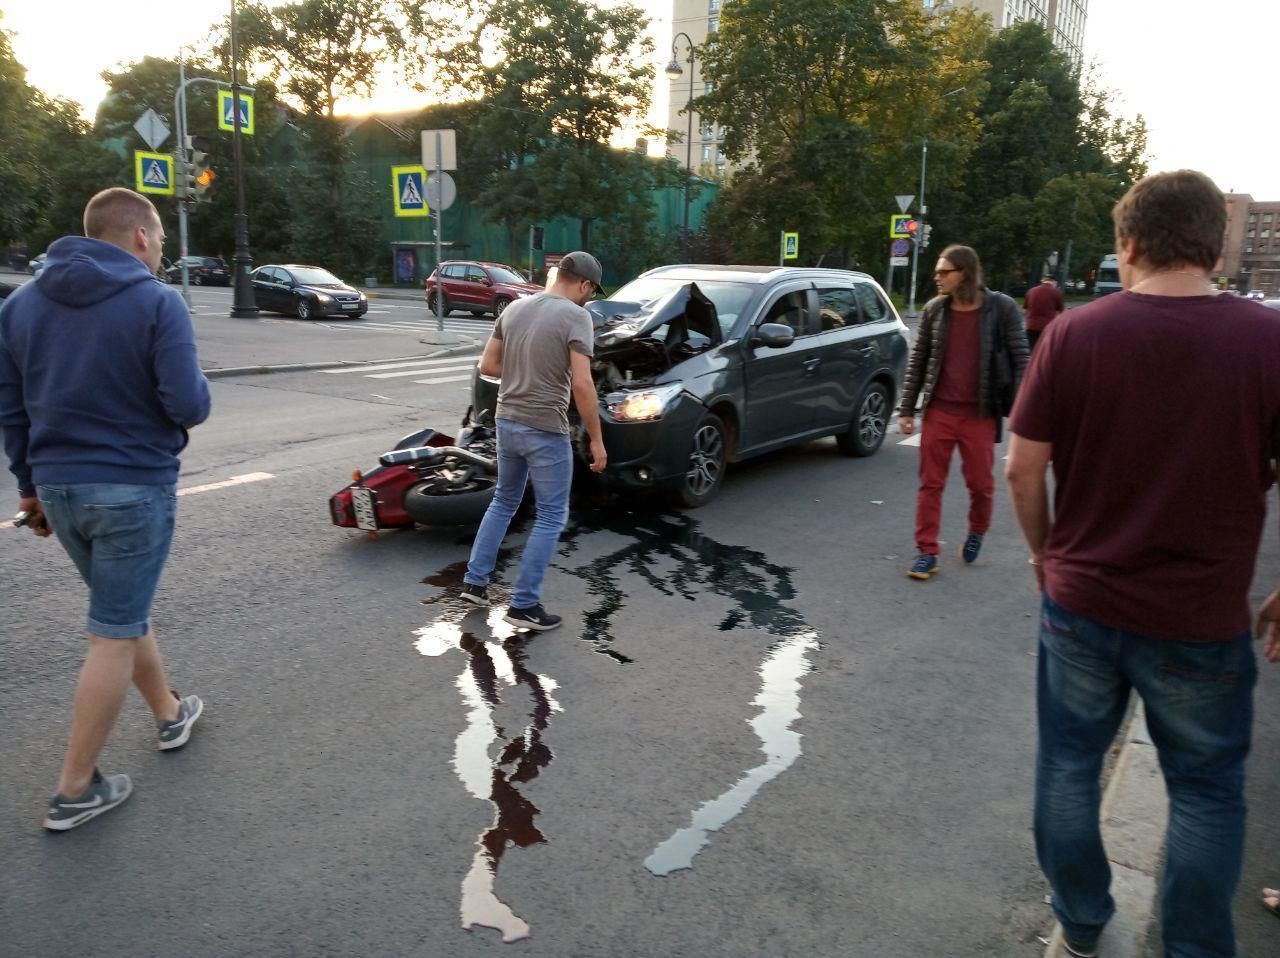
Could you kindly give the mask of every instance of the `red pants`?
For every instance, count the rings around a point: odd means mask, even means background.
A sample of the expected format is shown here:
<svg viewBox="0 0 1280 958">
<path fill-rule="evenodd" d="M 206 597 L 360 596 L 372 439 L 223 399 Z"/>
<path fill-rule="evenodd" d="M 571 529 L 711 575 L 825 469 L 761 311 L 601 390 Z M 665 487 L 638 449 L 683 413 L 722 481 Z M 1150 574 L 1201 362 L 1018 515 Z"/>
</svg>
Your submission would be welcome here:
<svg viewBox="0 0 1280 958">
<path fill-rule="evenodd" d="M 995 483 L 993 474 L 996 426 L 995 418 L 959 414 L 932 407 L 926 411 L 920 426 L 921 434 L 919 469 L 920 484 L 917 498 L 916 539 L 918 552 L 937 555 L 942 500 L 954 448 L 959 445 L 963 475 L 970 494 L 969 532 L 983 534 L 989 529 L 993 506 Z"/>
</svg>

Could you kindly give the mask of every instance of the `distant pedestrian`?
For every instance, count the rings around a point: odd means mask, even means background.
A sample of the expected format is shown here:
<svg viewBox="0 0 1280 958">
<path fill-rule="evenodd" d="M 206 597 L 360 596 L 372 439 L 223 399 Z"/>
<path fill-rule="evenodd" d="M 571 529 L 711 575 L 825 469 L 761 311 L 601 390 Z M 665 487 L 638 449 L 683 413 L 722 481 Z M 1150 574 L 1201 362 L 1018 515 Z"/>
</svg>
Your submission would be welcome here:
<svg viewBox="0 0 1280 958">
<path fill-rule="evenodd" d="M 1037 341 L 1044 329 L 1059 315 L 1065 311 L 1065 298 L 1054 277 L 1046 276 L 1038 285 L 1029 290 L 1025 298 L 1026 310 L 1026 328 L 1029 347 L 1033 352 Z"/>
<path fill-rule="evenodd" d="M 0 423 L 11 470 L 17 478 L 21 508 L 37 536 L 56 535 L 89 589 L 88 650 L 74 698 L 69 746 L 44 828 L 69 830 L 122 803 L 132 791 L 128 775 L 101 775 L 96 761 L 112 730 L 132 680 L 158 721 L 160 750 L 183 746 L 204 706 L 198 696 L 172 693 L 150 624 L 151 605 L 171 544 L 176 505 L 175 484 L 188 430 L 210 414 L 210 389 L 198 363 L 191 319 L 179 295 L 154 278 L 165 239 L 160 217 L 146 196 L 119 187 L 95 194 L 84 211 L 85 237 L 66 237 L 51 244 L 42 274 L 7 299 L 0 311 Z"/>
<path fill-rule="evenodd" d="M 960 552 L 966 564 L 977 560 L 992 517 L 995 482 L 993 472 L 995 445 L 998 441 L 1003 413 L 996 395 L 1000 375 L 1008 376 L 1007 388 L 1015 391 L 1027 361 L 1028 352 L 1021 311 L 1009 296 L 983 288 L 980 262 L 974 249 L 954 244 L 943 251 L 934 271 L 939 295 L 924 306 L 906 373 L 899 411 L 901 432 L 909 436 L 914 432 L 917 400 L 923 411 L 915 533 L 917 554 L 907 575 L 923 581 L 937 572 L 942 499 L 954 450 L 958 445 L 969 497 L 968 532 Z"/>
<path fill-rule="evenodd" d="M 595 339 L 590 315 L 583 307 L 601 288 L 601 264 L 586 251 L 566 254 L 544 292 L 514 302 L 498 317 L 479 364 L 481 374 L 501 379 L 496 412 L 498 468 L 497 488 L 474 542 L 460 597 L 482 607 L 491 604 L 487 587 L 505 534 L 531 480 L 538 512 L 520 563 L 505 621 L 523 629 L 545 631 L 561 625 L 561 616 L 546 612 L 541 603 L 541 584 L 567 517 L 573 462 L 568 413 L 571 395 L 590 442 L 591 471 L 602 472 L 607 462 L 597 407 L 598 399 L 590 368 Z"/>
<path fill-rule="evenodd" d="M 1280 327 L 1273 312 L 1240 298 L 1217 294 L 1208 278 L 1221 252 L 1225 222 L 1224 196 L 1206 176 L 1186 170 L 1147 177 L 1130 189 L 1113 210 L 1122 292 L 1076 309 L 1069 323 L 1051 325 L 1041 341 L 1014 409 L 1007 475 L 1011 498 L 1031 551 L 1030 563 L 1043 594 L 1037 666 L 1039 735 L 1035 812 L 1036 848 L 1071 955 L 1091 955 L 1115 908 L 1099 825 L 1100 769 L 1123 718 L 1132 689 L 1141 696 L 1170 802 L 1162 905 L 1164 953 L 1177 958 L 1227 958 L 1236 954 L 1231 904 L 1240 875 L 1245 824 L 1244 767 L 1251 740 L 1252 692 L 1257 677 L 1248 598 L 1280 444 Z M 1271 661 L 1280 663 L 1280 587 L 1263 603 L 1254 628 Z M 1052 513 L 1045 472 L 1051 463 L 1055 477 Z"/>
</svg>

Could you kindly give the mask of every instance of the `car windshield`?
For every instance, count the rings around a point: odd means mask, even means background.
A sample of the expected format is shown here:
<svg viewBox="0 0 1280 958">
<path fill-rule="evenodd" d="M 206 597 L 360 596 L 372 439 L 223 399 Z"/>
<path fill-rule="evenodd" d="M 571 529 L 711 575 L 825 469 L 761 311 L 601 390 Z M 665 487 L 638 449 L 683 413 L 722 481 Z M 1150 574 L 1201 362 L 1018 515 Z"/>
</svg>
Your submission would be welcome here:
<svg viewBox="0 0 1280 958">
<path fill-rule="evenodd" d="M 342 281 L 326 270 L 318 268 L 309 268 L 294 268 L 290 270 L 293 277 L 296 282 L 303 285 L 344 285 Z"/>
<path fill-rule="evenodd" d="M 522 284 L 526 284 L 529 282 L 525 278 L 512 270 L 505 267 L 487 267 L 488 273 L 495 283 Z"/>
<path fill-rule="evenodd" d="M 757 288 L 754 284 L 713 280 L 709 281 L 696 281 L 699 290 L 714 303 L 722 334 L 727 337 L 737 319 L 752 298 Z M 689 280 L 663 276 L 642 277 L 624 286 L 607 298 L 620 302 L 650 303 L 688 284 Z"/>
</svg>

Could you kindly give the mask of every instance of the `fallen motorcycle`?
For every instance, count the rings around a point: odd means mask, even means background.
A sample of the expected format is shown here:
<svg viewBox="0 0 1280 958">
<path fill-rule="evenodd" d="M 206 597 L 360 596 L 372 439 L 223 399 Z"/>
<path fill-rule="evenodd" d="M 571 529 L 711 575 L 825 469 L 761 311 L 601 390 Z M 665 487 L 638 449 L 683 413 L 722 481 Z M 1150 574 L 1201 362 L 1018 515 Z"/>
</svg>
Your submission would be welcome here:
<svg viewBox="0 0 1280 958">
<path fill-rule="evenodd" d="M 392 450 L 381 454 L 378 466 L 368 471 L 355 470 L 352 482 L 329 499 L 331 519 L 336 526 L 361 529 L 374 535 L 385 529 L 412 527 L 415 523 L 431 526 L 462 526 L 478 524 L 493 497 L 497 479 L 496 434 L 492 413 L 497 393 L 497 382 L 477 375 L 473 390 L 473 402 L 456 437 L 427 428 L 403 437 Z"/>
</svg>

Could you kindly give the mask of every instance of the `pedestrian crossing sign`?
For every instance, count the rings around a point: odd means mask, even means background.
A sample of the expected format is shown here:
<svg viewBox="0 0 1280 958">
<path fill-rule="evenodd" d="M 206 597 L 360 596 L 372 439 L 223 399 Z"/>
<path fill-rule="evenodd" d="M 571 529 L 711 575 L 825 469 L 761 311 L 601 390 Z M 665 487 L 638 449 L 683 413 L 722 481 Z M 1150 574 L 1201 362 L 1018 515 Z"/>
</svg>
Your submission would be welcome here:
<svg viewBox="0 0 1280 958">
<path fill-rule="evenodd" d="M 171 155 L 142 151 L 135 151 L 135 178 L 137 191 L 143 193 L 173 195 L 175 190 L 173 159 Z"/>
<path fill-rule="evenodd" d="M 396 217 L 423 217 L 431 215 L 427 202 L 425 190 L 426 170 L 422 165 L 392 166 L 392 180 L 394 211 Z"/>
<path fill-rule="evenodd" d="M 233 93 L 229 90 L 218 90 L 218 125 L 221 130 L 234 131 L 235 119 L 232 110 Z M 253 135 L 255 131 L 254 126 L 254 107 L 253 96 L 241 92 L 239 96 L 240 118 L 240 133 L 247 135 Z"/>
</svg>

